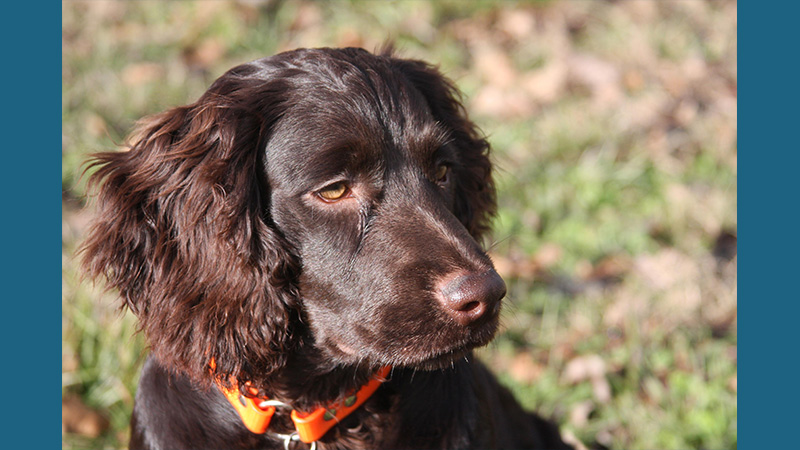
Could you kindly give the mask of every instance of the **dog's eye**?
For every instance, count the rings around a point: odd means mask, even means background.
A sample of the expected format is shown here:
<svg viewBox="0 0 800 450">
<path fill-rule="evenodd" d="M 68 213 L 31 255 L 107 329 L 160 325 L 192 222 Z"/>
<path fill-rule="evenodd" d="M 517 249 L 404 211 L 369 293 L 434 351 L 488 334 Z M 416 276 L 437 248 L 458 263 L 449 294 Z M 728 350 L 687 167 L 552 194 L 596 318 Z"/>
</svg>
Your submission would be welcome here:
<svg viewBox="0 0 800 450">
<path fill-rule="evenodd" d="M 449 171 L 449 167 L 444 164 L 440 164 L 437 168 L 435 176 L 436 182 L 441 183 L 446 183 L 448 180 Z"/>
<path fill-rule="evenodd" d="M 320 190 L 317 194 L 321 199 L 325 201 L 332 202 L 337 201 L 343 198 L 349 191 L 347 185 L 343 182 L 336 182 Z"/>
</svg>

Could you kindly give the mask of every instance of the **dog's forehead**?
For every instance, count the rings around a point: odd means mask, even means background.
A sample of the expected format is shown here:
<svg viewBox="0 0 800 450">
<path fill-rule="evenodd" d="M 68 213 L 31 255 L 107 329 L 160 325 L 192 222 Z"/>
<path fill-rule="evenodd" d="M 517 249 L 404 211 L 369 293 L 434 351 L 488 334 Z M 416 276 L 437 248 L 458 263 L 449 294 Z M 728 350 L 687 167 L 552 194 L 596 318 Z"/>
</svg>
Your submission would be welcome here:
<svg viewBox="0 0 800 450">
<path fill-rule="evenodd" d="M 279 122 L 275 126 L 265 149 L 267 165 L 284 173 L 294 173 L 315 178 L 333 177 L 347 171 L 379 171 L 392 161 L 423 164 L 430 159 L 432 153 L 448 141 L 448 131 L 434 117 L 425 98 L 411 83 L 399 74 L 369 69 L 355 73 L 328 72 L 322 75 L 315 74 L 313 82 L 305 80 L 296 87 Z"/>
</svg>

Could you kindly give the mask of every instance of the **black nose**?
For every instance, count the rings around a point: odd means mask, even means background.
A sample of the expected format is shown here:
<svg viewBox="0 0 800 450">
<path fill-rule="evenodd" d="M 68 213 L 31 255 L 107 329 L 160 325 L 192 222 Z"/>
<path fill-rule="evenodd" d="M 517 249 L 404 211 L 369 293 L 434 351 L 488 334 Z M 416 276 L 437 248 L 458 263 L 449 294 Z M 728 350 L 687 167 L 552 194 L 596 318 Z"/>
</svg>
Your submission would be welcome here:
<svg viewBox="0 0 800 450">
<path fill-rule="evenodd" d="M 483 318 L 491 317 L 498 309 L 500 302 L 506 292 L 506 286 L 503 280 L 493 269 L 480 273 L 471 273 L 464 275 L 460 275 L 445 284 L 441 291 L 441 301 L 447 313 L 451 315 L 459 324 L 466 326 L 476 324 Z"/>
</svg>

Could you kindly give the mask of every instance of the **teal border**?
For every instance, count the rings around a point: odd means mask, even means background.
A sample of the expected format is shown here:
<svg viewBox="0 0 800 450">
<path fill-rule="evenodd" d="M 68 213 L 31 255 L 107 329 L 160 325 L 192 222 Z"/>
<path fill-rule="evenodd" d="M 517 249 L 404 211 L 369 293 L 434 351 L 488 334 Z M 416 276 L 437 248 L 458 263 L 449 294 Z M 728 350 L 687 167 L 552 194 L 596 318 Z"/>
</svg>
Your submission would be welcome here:
<svg viewBox="0 0 800 450">
<path fill-rule="evenodd" d="M 5 362 L 3 403 L 7 406 L 3 440 L 5 448 L 60 448 L 60 411 L 58 407 L 60 371 L 60 251 L 60 157 L 59 149 L 61 144 L 60 95 L 61 54 L 60 35 L 61 10 L 55 2 L 9 2 L 3 6 L 3 25 L 0 34 L 2 66 L 0 70 L 3 104 L 1 173 L 3 200 L 2 227 L 3 289 L 0 295 L 4 307 L 1 325 L 3 357 Z"/>
<path fill-rule="evenodd" d="M 739 307 L 741 311 L 739 353 L 741 385 L 739 442 L 743 449 L 783 447 L 797 423 L 796 402 L 800 388 L 795 371 L 798 307 L 800 300 L 794 282 L 800 269 L 794 212 L 798 210 L 798 175 L 800 148 L 793 134 L 800 119 L 798 96 L 797 44 L 798 6 L 791 2 L 780 3 L 741 2 L 740 79 L 744 82 L 739 110 L 742 149 L 739 184 Z M 5 439 L 10 448 L 57 448 L 59 435 L 55 389 L 60 357 L 56 355 L 60 324 L 58 263 L 60 257 L 55 250 L 60 230 L 57 199 L 60 167 L 55 152 L 60 144 L 59 94 L 61 66 L 60 37 L 61 10 L 54 3 L 9 2 L 4 8 L 2 84 L 7 118 L 3 120 L 3 191 L 6 195 L 3 219 L 5 268 L 3 300 L 7 308 L 2 333 L 6 365 L 6 405 L 13 405 Z"/>
<path fill-rule="evenodd" d="M 800 271 L 796 215 L 800 207 L 798 180 L 800 149 L 796 135 L 800 118 L 798 95 L 797 43 L 798 5 L 792 1 L 779 5 L 754 2 L 741 2 L 739 11 L 742 19 L 738 28 L 738 78 L 742 86 L 738 110 L 739 148 L 744 150 L 739 156 L 738 213 L 738 309 L 739 315 L 738 376 L 741 380 L 738 401 L 738 443 L 743 449 L 780 448 L 796 440 L 798 391 L 797 342 L 800 296 L 796 282 Z"/>
</svg>

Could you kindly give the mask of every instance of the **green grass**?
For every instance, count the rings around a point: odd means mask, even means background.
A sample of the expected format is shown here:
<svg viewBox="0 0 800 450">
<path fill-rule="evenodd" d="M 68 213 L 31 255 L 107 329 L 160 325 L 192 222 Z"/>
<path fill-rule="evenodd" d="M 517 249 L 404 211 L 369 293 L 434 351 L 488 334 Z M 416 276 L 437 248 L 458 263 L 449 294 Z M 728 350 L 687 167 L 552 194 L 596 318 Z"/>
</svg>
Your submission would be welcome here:
<svg viewBox="0 0 800 450">
<path fill-rule="evenodd" d="M 295 47 L 357 45 L 373 50 L 393 38 L 402 54 L 438 63 L 464 92 L 471 116 L 487 134 L 493 147 L 500 209 L 491 239 L 491 253 L 509 286 L 500 336 L 480 352 L 525 406 L 555 419 L 564 429 L 588 445 L 597 442 L 613 448 L 737 448 L 736 262 L 713 257 L 718 235 L 737 231 L 736 55 L 736 3 L 727 2 L 532 2 L 388 1 L 304 2 L 271 0 L 258 5 L 221 2 L 63 2 L 62 186 L 63 193 L 62 393 L 76 396 L 109 419 L 110 427 L 97 437 L 65 433 L 63 448 L 121 448 L 126 446 L 129 417 L 146 345 L 130 312 L 120 312 L 115 294 L 81 281 L 73 254 L 84 233 L 91 206 L 84 210 L 86 190 L 82 164 L 90 153 L 121 147 L 137 118 L 195 100 L 215 78 L 234 65 Z M 540 98 L 526 90 L 526 80 L 562 63 L 567 68 L 552 85 L 553 98 Z M 587 361 L 602 361 L 601 375 L 571 379 L 566 374 Z M 489 68 L 480 65 L 484 57 L 498 58 Z M 576 56 L 589 60 L 590 70 L 576 63 Z M 509 102 L 493 110 L 492 101 Z"/>
<path fill-rule="evenodd" d="M 79 395 L 87 406 L 103 411 L 110 424 L 110 431 L 96 440 L 74 435 L 67 435 L 64 442 L 72 442 L 69 448 L 122 448 L 127 441 L 126 430 L 128 425 L 139 372 L 145 350 L 144 338 L 136 332 L 136 320 L 130 312 L 121 313 L 116 307 L 117 301 L 112 294 L 104 294 L 89 283 L 78 284 L 79 275 L 75 271 L 75 265 L 72 261 L 65 263 L 62 308 L 62 392 Z M 64 251 L 75 251 L 71 246 Z"/>
</svg>

